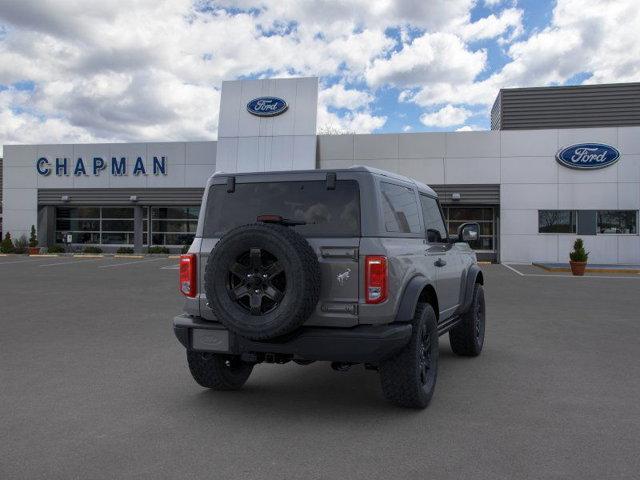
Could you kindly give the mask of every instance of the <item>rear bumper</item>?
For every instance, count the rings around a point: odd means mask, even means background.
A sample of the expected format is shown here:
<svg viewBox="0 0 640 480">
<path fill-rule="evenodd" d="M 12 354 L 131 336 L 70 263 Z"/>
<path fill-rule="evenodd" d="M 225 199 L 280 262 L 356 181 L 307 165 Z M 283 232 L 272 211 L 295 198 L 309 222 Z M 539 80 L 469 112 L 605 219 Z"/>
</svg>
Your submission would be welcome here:
<svg viewBox="0 0 640 480">
<path fill-rule="evenodd" d="M 221 323 L 208 321 L 186 315 L 181 315 L 174 318 L 173 323 L 175 335 L 185 348 L 194 350 L 233 354 L 252 353 L 267 353 L 287 355 L 306 360 L 319 360 L 362 363 L 376 363 L 396 353 L 407 344 L 412 332 L 412 324 L 398 323 L 383 325 L 364 325 L 348 328 L 335 328 L 303 327 L 287 338 L 265 341 L 252 341 L 229 332 Z M 194 347 L 194 331 L 200 339 L 203 332 L 195 332 L 199 330 L 209 331 L 215 340 L 211 342 L 203 342 L 199 339 Z"/>
</svg>

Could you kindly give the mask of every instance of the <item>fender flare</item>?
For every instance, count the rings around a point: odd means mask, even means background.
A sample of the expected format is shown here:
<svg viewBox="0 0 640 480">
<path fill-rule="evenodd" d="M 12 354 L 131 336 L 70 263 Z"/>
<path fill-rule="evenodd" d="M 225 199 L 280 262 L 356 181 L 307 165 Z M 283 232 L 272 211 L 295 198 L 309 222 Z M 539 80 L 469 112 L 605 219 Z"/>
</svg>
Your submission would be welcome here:
<svg viewBox="0 0 640 480">
<path fill-rule="evenodd" d="M 429 280 L 425 277 L 421 276 L 414 276 L 408 283 L 403 292 L 396 315 L 395 322 L 412 322 L 419 298 L 424 288 L 429 284 Z"/>
<path fill-rule="evenodd" d="M 478 277 L 480 276 L 481 280 L 479 283 L 483 283 L 483 276 L 480 267 L 476 264 L 472 264 L 469 268 L 466 277 L 464 289 L 464 296 L 463 300 L 460 305 L 458 310 L 458 314 L 463 314 L 468 311 L 471 305 L 473 298 L 474 287 L 477 282 Z"/>
</svg>

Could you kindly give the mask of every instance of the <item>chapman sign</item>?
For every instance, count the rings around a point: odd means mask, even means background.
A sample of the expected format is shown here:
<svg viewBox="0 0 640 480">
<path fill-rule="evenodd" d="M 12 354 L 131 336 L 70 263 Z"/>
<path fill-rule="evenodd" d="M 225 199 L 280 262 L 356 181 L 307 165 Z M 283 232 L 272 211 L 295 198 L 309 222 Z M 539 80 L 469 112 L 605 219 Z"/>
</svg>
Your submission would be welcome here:
<svg viewBox="0 0 640 480">
<path fill-rule="evenodd" d="M 559 151 L 556 156 L 557 161 L 568 168 L 590 170 L 604 168 L 617 162 L 620 156 L 619 151 L 615 148 L 608 145 L 596 143 L 586 143 L 569 146 Z"/>
<path fill-rule="evenodd" d="M 167 164 L 165 156 L 158 157 L 154 156 L 150 165 L 145 165 L 144 158 L 139 156 L 133 161 L 128 161 L 127 157 L 112 157 L 109 161 L 100 157 L 86 158 L 79 157 L 74 161 L 65 157 L 52 159 L 41 157 L 37 159 L 36 164 L 37 173 L 43 176 L 47 176 L 53 173 L 58 176 L 66 176 L 71 175 L 78 176 L 98 176 L 103 172 L 109 173 L 113 176 L 125 176 L 130 173 L 135 176 L 152 174 L 155 175 L 167 175 Z"/>
<path fill-rule="evenodd" d="M 277 97 L 261 97 L 251 100 L 247 105 L 248 112 L 254 115 L 264 117 L 276 116 L 282 114 L 287 110 L 288 106 L 285 100 Z"/>
</svg>

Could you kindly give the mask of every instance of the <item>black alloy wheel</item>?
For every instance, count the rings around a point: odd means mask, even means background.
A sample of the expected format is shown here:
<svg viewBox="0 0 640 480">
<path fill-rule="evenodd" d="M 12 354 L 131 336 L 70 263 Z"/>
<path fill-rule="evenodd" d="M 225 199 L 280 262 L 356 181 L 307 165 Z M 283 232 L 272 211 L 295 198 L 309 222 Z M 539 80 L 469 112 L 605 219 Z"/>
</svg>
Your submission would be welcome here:
<svg viewBox="0 0 640 480">
<path fill-rule="evenodd" d="M 283 267 L 276 257 L 266 250 L 256 247 L 251 247 L 249 251 L 242 253 L 229 268 L 227 287 L 230 298 L 253 316 L 266 315 L 278 307 L 286 292 L 286 275 Z"/>
</svg>

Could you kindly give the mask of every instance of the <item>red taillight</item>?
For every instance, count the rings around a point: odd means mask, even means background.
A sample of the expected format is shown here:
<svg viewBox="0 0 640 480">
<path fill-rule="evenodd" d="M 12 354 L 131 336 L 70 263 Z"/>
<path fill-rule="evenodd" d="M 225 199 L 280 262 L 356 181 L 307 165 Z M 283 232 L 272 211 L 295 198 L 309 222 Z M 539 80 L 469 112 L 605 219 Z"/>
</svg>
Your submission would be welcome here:
<svg viewBox="0 0 640 480">
<path fill-rule="evenodd" d="M 179 272 L 180 292 L 187 297 L 195 297 L 197 293 L 196 260 L 196 254 L 187 254 L 180 256 Z"/>
<path fill-rule="evenodd" d="M 365 291 L 366 303 L 371 304 L 375 304 L 383 302 L 387 299 L 387 278 L 388 274 L 387 269 L 387 258 L 384 256 L 365 256 Z"/>
</svg>

